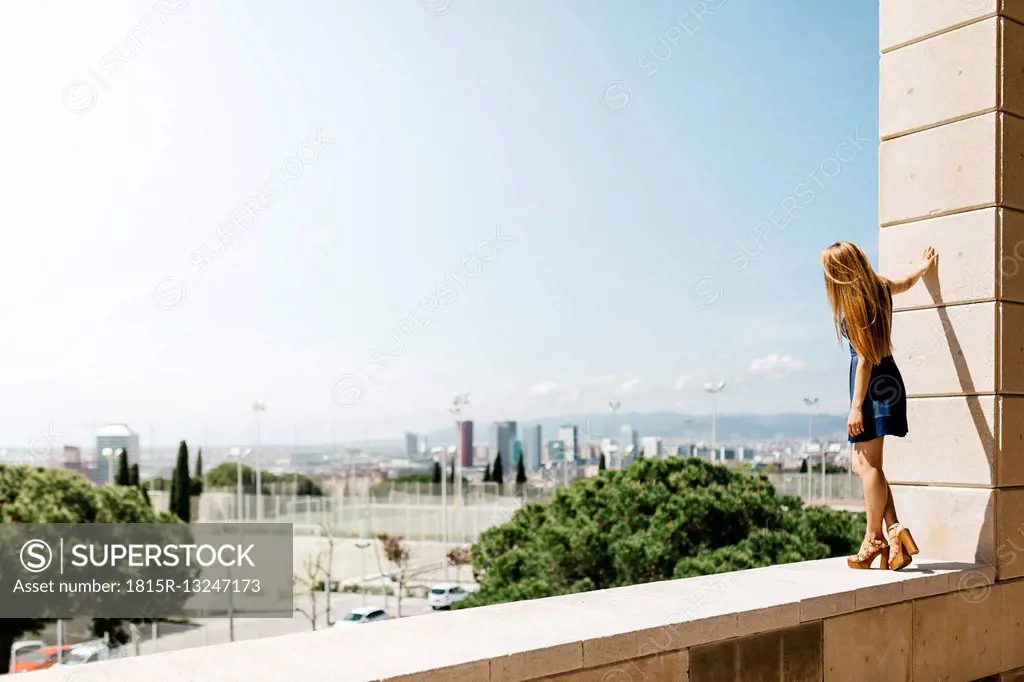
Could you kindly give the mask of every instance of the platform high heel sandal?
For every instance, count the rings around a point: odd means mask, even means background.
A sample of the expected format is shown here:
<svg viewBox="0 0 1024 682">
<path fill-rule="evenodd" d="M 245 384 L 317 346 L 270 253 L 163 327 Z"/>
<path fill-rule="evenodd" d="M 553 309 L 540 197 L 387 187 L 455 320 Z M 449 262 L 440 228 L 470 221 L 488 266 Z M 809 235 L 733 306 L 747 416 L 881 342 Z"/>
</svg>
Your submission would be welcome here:
<svg viewBox="0 0 1024 682">
<path fill-rule="evenodd" d="M 870 539 L 865 539 L 856 555 L 850 556 L 847 559 L 848 566 L 853 569 L 870 569 L 876 557 L 880 557 L 879 569 L 885 570 L 889 569 L 889 562 L 890 544 L 879 538 L 872 538 Z"/>
<path fill-rule="evenodd" d="M 887 529 L 890 551 L 890 559 L 889 568 L 893 570 L 899 570 L 908 566 L 912 563 L 912 555 L 919 554 L 919 549 L 908 530 L 897 522 Z"/>
</svg>

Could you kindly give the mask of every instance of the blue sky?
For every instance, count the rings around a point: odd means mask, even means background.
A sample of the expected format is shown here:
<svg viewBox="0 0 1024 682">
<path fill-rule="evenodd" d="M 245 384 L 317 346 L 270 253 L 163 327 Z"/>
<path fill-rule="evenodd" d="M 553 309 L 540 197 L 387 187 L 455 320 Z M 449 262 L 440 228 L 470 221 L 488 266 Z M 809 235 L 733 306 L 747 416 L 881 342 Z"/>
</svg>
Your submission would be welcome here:
<svg viewBox="0 0 1024 682">
<path fill-rule="evenodd" d="M 795 412 L 806 394 L 820 396 L 825 410 L 845 411 L 847 353 L 834 339 L 817 261 L 819 249 L 838 238 L 857 240 L 875 257 L 877 235 L 877 4 L 784 0 L 481 2 L 462 0 L 226 2 L 110 0 L 103 8 L 47 1 L 12 6 L 0 32 L 0 52 L 14 71 L 4 129 L 7 245 L 0 256 L 6 322 L 0 443 L 17 444 L 48 428 L 84 443 L 95 424 L 123 420 L 163 444 L 185 437 L 222 443 L 252 440 L 251 401 L 266 398 L 265 440 L 314 441 L 433 428 L 445 423 L 451 393 L 468 390 L 474 419 L 517 419 L 602 408 L 614 397 L 628 410 L 708 411 L 704 381 L 726 379 L 723 411 Z"/>
</svg>

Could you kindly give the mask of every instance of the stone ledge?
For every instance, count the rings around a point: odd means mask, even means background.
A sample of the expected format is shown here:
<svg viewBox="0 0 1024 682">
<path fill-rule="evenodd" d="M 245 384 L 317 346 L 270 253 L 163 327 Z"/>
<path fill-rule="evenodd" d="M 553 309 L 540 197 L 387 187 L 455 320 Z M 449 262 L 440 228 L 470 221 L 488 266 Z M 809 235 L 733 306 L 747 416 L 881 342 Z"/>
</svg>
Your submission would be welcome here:
<svg viewBox="0 0 1024 682">
<path fill-rule="evenodd" d="M 994 580 L 994 570 L 984 565 L 941 563 L 920 558 L 906 571 L 852 571 L 838 558 L 634 586 L 401 619 L 345 630 L 329 630 L 171 652 L 89 665 L 89 682 L 148 682 L 152 680 L 220 682 L 251 679 L 356 682 L 408 680 L 533 680 L 794 626 L 845 613 L 966 589 L 978 589 Z M 50 670 L 29 674 L 25 682 L 67 682 L 69 671 Z"/>
</svg>

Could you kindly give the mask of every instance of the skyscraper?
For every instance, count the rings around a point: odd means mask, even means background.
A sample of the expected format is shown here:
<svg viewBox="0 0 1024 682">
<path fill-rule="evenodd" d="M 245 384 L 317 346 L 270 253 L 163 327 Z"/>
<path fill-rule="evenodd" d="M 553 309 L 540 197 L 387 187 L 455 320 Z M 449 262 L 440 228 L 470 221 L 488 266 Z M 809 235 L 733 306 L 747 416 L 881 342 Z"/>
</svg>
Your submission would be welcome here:
<svg viewBox="0 0 1024 682">
<path fill-rule="evenodd" d="M 538 471 L 541 465 L 542 439 L 542 430 L 540 425 L 532 425 L 525 427 L 524 432 L 523 447 L 524 463 L 527 473 L 532 473 Z"/>
<path fill-rule="evenodd" d="M 514 421 L 503 421 L 492 423 L 490 441 L 492 458 L 497 456 L 500 452 L 502 458 L 503 471 L 510 471 L 514 467 L 513 452 L 513 444 L 517 437 L 517 423 Z"/>
<path fill-rule="evenodd" d="M 628 425 L 621 426 L 620 437 L 620 450 L 623 454 L 638 453 L 640 448 L 640 438 L 637 430 Z"/>
<path fill-rule="evenodd" d="M 465 468 L 472 468 L 474 457 L 473 444 L 473 421 L 469 420 L 459 422 L 459 451 L 461 459 L 461 466 Z"/>
<path fill-rule="evenodd" d="M 418 454 L 419 448 L 419 438 L 417 433 L 405 432 L 405 450 L 407 456 L 414 456 Z"/>
<path fill-rule="evenodd" d="M 574 425 L 562 425 L 559 430 L 559 439 L 565 443 L 565 449 L 566 457 L 569 461 L 576 462 L 579 456 L 578 427 Z"/>
<path fill-rule="evenodd" d="M 662 449 L 662 439 L 658 437 L 646 437 L 642 439 L 642 447 L 644 458 L 661 458 L 663 454 Z"/>
</svg>

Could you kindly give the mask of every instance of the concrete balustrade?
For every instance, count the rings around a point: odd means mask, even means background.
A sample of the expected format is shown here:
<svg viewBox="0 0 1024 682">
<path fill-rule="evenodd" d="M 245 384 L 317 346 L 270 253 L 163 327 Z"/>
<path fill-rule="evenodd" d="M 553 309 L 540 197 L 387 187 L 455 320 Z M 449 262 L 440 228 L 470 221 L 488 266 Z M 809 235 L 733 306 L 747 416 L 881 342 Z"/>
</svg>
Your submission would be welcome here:
<svg viewBox="0 0 1024 682">
<path fill-rule="evenodd" d="M 789 682 L 891 679 L 906 680 L 972 680 L 1024 667 L 1024 633 L 1020 605 L 1024 600 L 1024 580 L 993 583 L 994 571 L 989 566 L 919 560 L 906 571 L 851 571 L 842 559 L 830 559 L 400 619 L 377 624 L 208 647 L 93 664 L 74 672 L 89 682 L 284 680 L 355 682 L 472 682 L 538 680 L 566 682 L 638 682 L 642 680 L 706 682 L 775 679 Z M 52 670 L 29 674 L 25 682 L 68 682 L 68 671 Z"/>
</svg>

